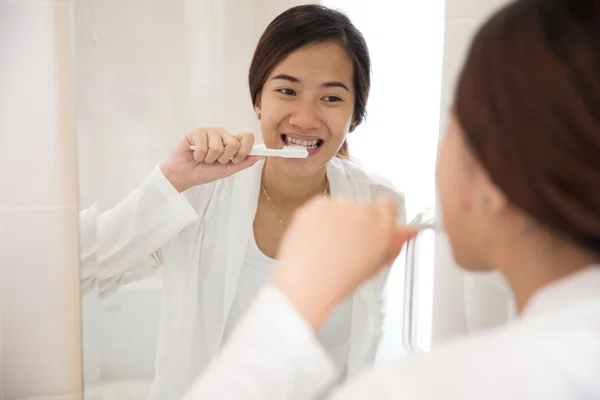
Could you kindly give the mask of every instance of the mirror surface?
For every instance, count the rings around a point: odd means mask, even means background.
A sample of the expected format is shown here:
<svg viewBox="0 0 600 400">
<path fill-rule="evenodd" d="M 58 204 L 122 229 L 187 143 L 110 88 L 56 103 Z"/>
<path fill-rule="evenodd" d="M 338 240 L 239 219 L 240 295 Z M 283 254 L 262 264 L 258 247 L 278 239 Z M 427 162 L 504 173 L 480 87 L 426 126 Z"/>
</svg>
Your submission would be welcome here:
<svg viewBox="0 0 600 400">
<path fill-rule="evenodd" d="M 87 0 L 75 2 L 74 14 L 81 223 L 85 399 L 178 399 L 221 347 L 274 266 L 278 242 L 294 209 L 309 197 L 323 192 L 335 197 L 359 198 L 383 193 L 395 194 L 408 221 L 435 205 L 433 175 L 439 132 L 440 86 L 443 33 L 443 2 L 398 5 L 393 13 L 360 1 L 330 1 L 323 4 L 344 11 L 364 36 L 370 52 L 373 72 L 366 119 L 354 129 L 357 92 L 351 51 L 333 40 L 285 53 L 285 26 L 273 34 L 274 41 L 257 51 L 259 39 L 272 20 L 298 3 L 290 0 L 251 0 L 243 2 L 176 0 L 167 2 Z M 386 300 L 384 305 L 366 302 L 366 307 L 355 306 L 365 300 L 359 292 L 340 304 L 318 336 L 340 368 L 342 381 L 374 362 L 386 362 L 430 343 L 433 257 L 419 259 L 418 282 L 405 282 L 405 254 L 401 254 L 386 279 L 371 282 L 367 290 Z M 311 155 L 303 160 L 268 159 L 234 174 L 208 183 L 205 174 L 182 173 L 180 159 L 196 155 L 185 146 L 219 138 L 224 141 L 249 131 L 256 142 L 279 148 L 288 142 L 307 147 Z M 248 73 L 256 50 L 258 67 L 266 68 L 266 76 L 251 74 L 259 91 L 253 105 Z M 406 287 L 410 289 L 420 318 L 407 332 Z M 433 239 L 429 234 L 420 243 L 418 253 L 433 253 Z M 348 142 L 351 161 L 335 155 L 344 140 Z M 365 349 L 353 359 L 348 356 L 353 347 Z M 364 332 L 350 329 L 355 323 L 370 328 Z M 285 54 L 272 66 L 275 49 Z M 347 189 L 364 182 L 359 191 Z"/>
</svg>

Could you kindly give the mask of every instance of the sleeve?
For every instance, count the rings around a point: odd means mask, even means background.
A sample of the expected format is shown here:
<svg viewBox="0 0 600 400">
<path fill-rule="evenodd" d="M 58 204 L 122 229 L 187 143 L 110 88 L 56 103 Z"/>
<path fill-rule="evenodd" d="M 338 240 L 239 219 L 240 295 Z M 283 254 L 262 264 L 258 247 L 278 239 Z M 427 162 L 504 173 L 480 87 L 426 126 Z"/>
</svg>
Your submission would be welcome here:
<svg viewBox="0 0 600 400">
<path fill-rule="evenodd" d="M 97 203 L 90 207 L 81 211 L 79 214 L 80 252 L 80 270 L 81 292 L 82 297 L 93 291 L 96 283 L 97 269 L 96 232 L 97 234 Z"/>
<path fill-rule="evenodd" d="M 161 248 L 180 233 L 183 229 L 200 219 L 208 207 L 214 188 L 214 183 L 191 188 L 191 193 L 179 193 L 166 178 L 157 166 L 137 189 L 117 205 L 98 216 L 96 240 L 97 262 L 96 284 L 100 296 L 104 297 L 113 292 L 123 285 L 152 275 L 164 260 Z M 188 198 L 193 198 L 194 207 Z"/>
<path fill-rule="evenodd" d="M 335 365 L 326 351 L 317 340 L 310 326 L 285 295 L 273 286 L 266 286 L 259 294 L 237 326 L 229 340 L 215 360 L 198 378 L 182 399 L 189 400 L 221 399 L 226 400 L 259 400 L 268 399 L 291 400 L 312 400 L 316 398 L 334 400 L 365 400 L 369 399 L 388 400 L 395 399 L 418 400 L 444 398 L 443 391 L 432 397 L 430 393 L 418 394 L 408 388 L 404 374 L 414 378 L 413 386 L 431 388 L 427 381 L 430 377 L 431 363 L 422 364 L 423 368 L 413 371 L 410 364 L 404 363 L 408 368 L 400 369 L 394 364 L 372 369 L 353 380 L 335 388 L 328 392 L 336 377 Z"/>
<path fill-rule="evenodd" d="M 278 289 L 267 285 L 259 294 L 235 330 L 215 362 L 199 377 L 186 396 L 186 400 L 220 399 L 237 400 L 261 400 L 265 399 L 306 400 L 313 399 L 315 395 L 324 393 L 334 381 L 337 372 L 334 364 L 326 351 L 317 340 L 311 328 L 289 300 Z"/>
</svg>

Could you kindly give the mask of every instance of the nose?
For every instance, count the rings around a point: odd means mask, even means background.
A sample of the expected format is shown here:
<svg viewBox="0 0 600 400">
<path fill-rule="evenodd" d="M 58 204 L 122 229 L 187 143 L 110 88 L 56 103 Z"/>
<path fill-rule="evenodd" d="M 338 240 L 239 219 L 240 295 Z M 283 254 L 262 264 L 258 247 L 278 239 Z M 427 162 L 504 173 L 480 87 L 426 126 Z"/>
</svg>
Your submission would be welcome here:
<svg viewBox="0 0 600 400">
<path fill-rule="evenodd" d="M 300 129 L 305 130 L 309 130 L 319 128 L 320 124 L 320 119 L 318 107 L 311 101 L 297 101 L 289 119 L 289 123 L 295 126 Z"/>
</svg>

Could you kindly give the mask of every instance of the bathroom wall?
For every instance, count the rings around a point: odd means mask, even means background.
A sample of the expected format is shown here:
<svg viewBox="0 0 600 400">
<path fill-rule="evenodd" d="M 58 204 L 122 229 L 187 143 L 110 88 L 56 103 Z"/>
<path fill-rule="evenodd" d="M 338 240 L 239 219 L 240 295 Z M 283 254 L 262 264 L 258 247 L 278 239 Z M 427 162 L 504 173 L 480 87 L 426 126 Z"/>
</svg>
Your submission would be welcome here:
<svg viewBox="0 0 600 400">
<path fill-rule="evenodd" d="M 78 238 L 77 167 L 70 51 L 71 47 L 70 16 L 72 1 L 0 0 L 0 117 L 0 400 L 29 399 L 80 399 L 82 388 L 80 376 L 81 353 L 78 260 Z"/>
<path fill-rule="evenodd" d="M 109 208 L 133 190 L 156 164 L 166 158 L 176 143 L 195 126 L 223 126 L 235 132 L 251 129 L 257 132 L 258 126 L 247 89 L 247 72 L 256 42 L 270 20 L 285 9 L 303 2 L 288 0 L 217 1 L 197 0 L 177 0 L 167 2 L 86 0 L 79 3 L 77 9 L 75 58 L 77 70 L 78 133 L 85 142 L 94 142 L 94 146 L 82 148 L 81 158 L 95 158 L 100 167 L 94 180 L 81 180 L 82 193 L 92 193 L 91 185 L 99 188 L 97 199 L 103 209 Z"/>
<path fill-rule="evenodd" d="M 454 263 L 447 243 L 441 236 L 436 244 L 436 251 L 432 339 L 434 344 L 460 335 L 504 322 L 514 314 L 513 304 L 505 282 L 501 276 L 496 274 L 471 274 L 460 271 Z M 508 2 L 507 0 L 446 0 L 445 11 L 445 24 L 440 136 L 445 134 L 447 115 L 453 95 L 455 82 L 473 34 L 480 25 L 495 9 Z"/>
</svg>

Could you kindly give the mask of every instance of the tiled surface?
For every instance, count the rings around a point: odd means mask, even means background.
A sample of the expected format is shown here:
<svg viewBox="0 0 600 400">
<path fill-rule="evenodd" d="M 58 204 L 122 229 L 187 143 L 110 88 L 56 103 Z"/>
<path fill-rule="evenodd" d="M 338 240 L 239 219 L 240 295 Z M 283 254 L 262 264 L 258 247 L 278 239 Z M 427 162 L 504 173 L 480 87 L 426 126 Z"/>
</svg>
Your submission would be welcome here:
<svg viewBox="0 0 600 400">
<path fill-rule="evenodd" d="M 93 172 L 87 160 L 93 158 L 101 167 L 90 181 L 80 176 L 80 188 L 84 206 L 90 204 L 94 189 L 101 188 L 95 195 L 102 211 L 123 198 L 137 186 L 155 165 L 167 157 L 176 143 L 196 126 L 224 126 L 235 132 L 258 126 L 247 91 L 247 71 L 257 37 L 255 2 L 241 2 L 234 7 L 231 2 L 148 2 L 144 0 L 98 0 L 87 2 L 80 0 L 76 12 L 78 19 L 75 47 L 75 61 L 78 67 L 77 90 L 77 114 L 78 140 L 83 151 L 80 163 L 86 176 Z M 93 46 L 91 38 L 95 34 L 98 45 Z M 268 0 L 272 7 L 276 0 Z M 93 11 L 88 9 L 93 2 Z"/>
<path fill-rule="evenodd" d="M 71 1 L 67 0 L 0 0 L 0 59 L 10 59 L 11 63 L 0 63 L 0 184 L 3 189 L 0 193 L 0 369 L 0 399 L 5 400 L 35 398 L 72 400 L 81 398 L 81 376 L 80 303 L 79 299 L 76 165 L 74 113 L 72 108 L 70 14 Z"/>
<path fill-rule="evenodd" d="M 69 42 L 63 43 L 56 37 L 63 37 L 67 34 L 69 5 L 68 1 L 57 1 L 0 0 L 0 11 L 2 21 L 0 28 L 0 52 L 2 60 L 12 60 L 0 64 L 0 85 L 3 93 L 0 97 L 0 178 L 6 190 L 0 190 L 0 206 L 25 206 L 76 205 L 70 195 L 72 182 L 76 175 L 75 168 L 64 168 L 65 163 L 71 167 L 75 161 L 74 144 L 74 132 L 70 125 L 74 116 L 62 103 L 70 99 L 65 97 L 65 91 L 69 91 L 69 76 L 65 75 L 64 68 L 69 59 Z"/>
<path fill-rule="evenodd" d="M 89 400 L 91 399 L 84 398 L 82 392 L 76 393 L 68 393 L 56 395 L 48 396 L 33 397 L 19 398 L 1 399 L 4 400 Z M 48 1 L 58 1 L 56 0 L 45 0 Z"/>
<path fill-rule="evenodd" d="M 3 332 L 5 328 L 4 319 L 4 312 L 5 308 L 3 300 L 3 296 L 0 295 L 0 399 L 4 399 L 4 368 L 3 351 L 4 345 L 3 336 Z M 5 216 L 7 215 L 6 211 L 0 207 L 0 257 L 7 252 L 7 242 L 5 239 L 7 230 Z M 5 282 L 4 269 L 1 259 L 0 262 L 0 282 Z"/>
<path fill-rule="evenodd" d="M 80 334 L 78 273 L 78 253 L 72 244 L 77 243 L 77 210 L 70 208 L 52 210 L 9 210 L 4 216 L 2 221 L 6 232 L 3 252 L 0 258 L 2 269 L 2 278 L 0 282 L 1 303 L 3 307 L 2 358 L 4 382 L 4 395 L 8 398 L 41 396 L 49 394 L 70 393 L 80 390 L 81 345 Z"/>
</svg>

